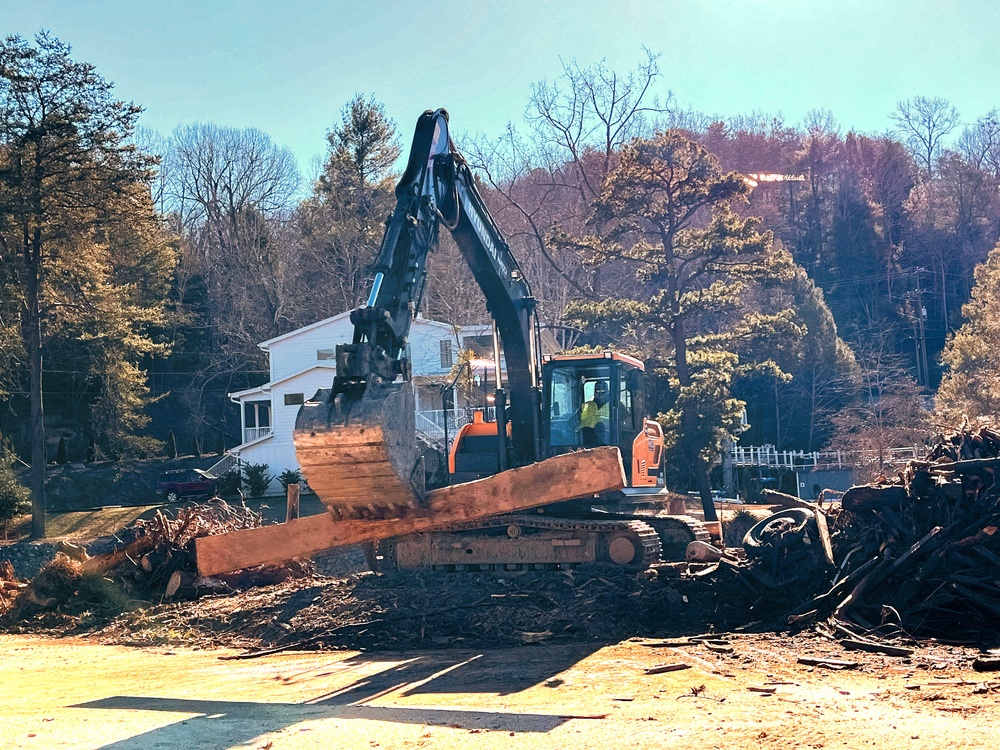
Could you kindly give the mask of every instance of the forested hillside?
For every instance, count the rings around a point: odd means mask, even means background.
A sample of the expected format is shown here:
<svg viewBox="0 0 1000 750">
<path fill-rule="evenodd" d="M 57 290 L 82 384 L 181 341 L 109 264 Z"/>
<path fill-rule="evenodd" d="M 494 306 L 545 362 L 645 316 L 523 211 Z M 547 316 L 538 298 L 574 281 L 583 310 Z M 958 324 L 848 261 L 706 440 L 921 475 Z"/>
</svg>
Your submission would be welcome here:
<svg viewBox="0 0 1000 750">
<path fill-rule="evenodd" d="M 645 357 L 657 379 L 651 407 L 668 429 L 678 465 L 697 467 L 709 462 L 728 434 L 786 449 L 898 445 L 919 439 L 943 376 L 948 414 L 987 412 L 996 401 L 995 353 L 980 350 L 982 337 L 995 335 L 994 296 L 975 287 L 995 288 L 996 261 L 976 275 L 1000 237 L 1000 114 L 958 112 L 943 98 L 913 95 L 886 114 L 883 133 L 857 133 L 838 126 L 835 112 L 814 111 L 802 123 L 786 123 L 779 114 L 756 112 L 724 117 L 692 111 L 669 95 L 670 73 L 649 53 L 631 71 L 571 62 L 556 79 L 535 83 L 500 139 L 465 132 L 457 146 L 476 171 L 491 209 L 530 278 L 544 323 L 568 346 L 616 346 Z M 258 342 L 360 304 L 368 292 L 371 270 L 415 112 L 388 116 L 376 92 L 331 105 L 325 160 L 302 175 L 293 155 L 262 131 L 191 122 L 162 135 L 140 129 L 140 107 L 117 100 L 111 84 L 57 40 L 42 34 L 30 42 L 13 36 L 0 43 L 0 431 L 26 461 L 39 465 L 42 407 L 50 461 L 61 437 L 69 460 L 158 454 L 172 433 L 181 452 L 217 450 L 239 442 L 239 416 L 225 394 L 266 381 L 266 360 Z M 445 235 L 431 265 L 424 314 L 455 324 L 485 320 L 485 307 L 453 244 Z"/>
</svg>

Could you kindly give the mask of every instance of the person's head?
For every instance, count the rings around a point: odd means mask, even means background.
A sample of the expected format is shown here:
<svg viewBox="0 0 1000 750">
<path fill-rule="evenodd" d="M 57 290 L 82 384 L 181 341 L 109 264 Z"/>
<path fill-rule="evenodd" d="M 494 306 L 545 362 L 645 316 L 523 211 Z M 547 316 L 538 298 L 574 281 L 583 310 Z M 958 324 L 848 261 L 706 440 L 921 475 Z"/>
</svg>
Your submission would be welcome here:
<svg viewBox="0 0 1000 750">
<path fill-rule="evenodd" d="M 594 394 L 594 399 L 599 405 L 603 405 L 608 400 L 608 387 L 606 381 L 598 381 L 595 383 Z"/>
</svg>

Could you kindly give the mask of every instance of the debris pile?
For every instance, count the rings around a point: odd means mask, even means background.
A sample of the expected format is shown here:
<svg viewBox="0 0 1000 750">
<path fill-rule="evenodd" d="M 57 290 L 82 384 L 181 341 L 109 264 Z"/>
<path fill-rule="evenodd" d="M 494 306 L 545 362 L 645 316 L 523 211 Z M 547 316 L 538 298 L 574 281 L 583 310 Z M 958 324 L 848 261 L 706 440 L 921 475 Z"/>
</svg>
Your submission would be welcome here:
<svg viewBox="0 0 1000 750">
<path fill-rule="evenodd" d="M 965 428 L 942 438 L 924 460 L 911 460 L 897 477 L 850 489 L 842 498 L 842 509 L 831 526 L 839 567 L 830 589 L 789 613 L 789 623 L 830 616 L 834 628 L 847 637 L 858 627 L 872 633 L 980 643 L 1000 635 L 1000 485 L 996 480 L 1000 464 L 1000 432 L 987 428 Z"/>
<path fill-rule="evenodd" d="M 59 552 L 29 581 L 18 581 L 8 560 L 0 565 L 0 617 L 14 629 L 25 627 L 88 628 L 135 606 L 139 600 L 190 598 L 206 593 L 228 593 L 249 586 L 283 581 L 306 573 L 304 566 L 294 563 L 279 568 L 253 569 L 219 579 L 198 579 L 195 571 L 194 540 L 202 536 L 256 527 L 261 524 L 261 515 L 244 506 L 230 506 L 220 499 L 207 504 L 193 504 L 180 508 L 174 516 L 158 511 L 152 518 L 140 521 L 113 538 L 100 540 L 86 547 L 64 542 L 59 543 Z"/>
<path fill-rule="evenodd" d="M 638 634 L 681 634 L 706 630 L 705 612 L 693 598 L 682 593 L 696 584 L 675 579 L 658 582 L 608 564 L 563 571 L 514 571 L 502 573 L 418 573 L 396 576 L 361 573 L 341 579 L 308 578 L 246 590 L 232 597 L 205 597 L 178 605 L 166 604 L 122 615 L 96 633 L 105 642 L 139 645 L 173 644 L 180 634 L 188 645 L 241 647 L 259 656 L 269 650 L 347 649 L 473 648 L 506 647 L 530 643 L 609 643 Z"/>
</svg>

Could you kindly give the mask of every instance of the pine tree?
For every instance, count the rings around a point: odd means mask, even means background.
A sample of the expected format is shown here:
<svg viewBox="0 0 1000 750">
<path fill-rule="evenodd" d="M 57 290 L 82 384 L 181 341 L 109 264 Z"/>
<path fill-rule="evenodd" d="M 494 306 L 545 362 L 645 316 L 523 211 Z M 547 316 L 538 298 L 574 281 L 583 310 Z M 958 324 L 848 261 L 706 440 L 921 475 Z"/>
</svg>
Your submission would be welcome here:
<svg viewBox="0 0 1000 750">
<path fill-rule="evenodd" d="M 637 348 L 668 382 L 658 405 L 676 465 L 690 467 L 708 520 L 717 520 L 709 482 L 709 467 L 725 436 L 738 425 L 743 404 L 732 395 L 733 378 L 741 365 L 732 341 L 739 321 L 743 336 L 753 335 L 787 317 L 785 313 L 747 315 L 741 304 L 742 293 L 755 281 L 779 282 L 792 272 L 790 257 L 774 250 L 770 233 L 761 231 L 758 220 L 738 217 L 728 204 L 745 197 L 749 189 L 742 175 L 722 172 L 716 158 L 677 131 L 668 131 L 648 140 L 635 140 L 623 149 L 618 166 L 610 173 L 589 224 L 594 233 L 583 237 L 553 235 L 555 245 L 589 252 L 589 264 L 604 267 L 606 277 L 632 275 L 622 286 L 634 290 L 627 296 L 606 296 L 601 301 L 570 303 L 566 319 L 599 334 L 597 338 L 629 343 Z"/>
<path fill-rule="evenodd" d="M 22 308 L 21 335 L 28 362 L 31 448 L 32 537 L 45 536 L 45 437 L 43 419 L 42 350 L 48 336 L 65 322 L 77 325 L 102 352 L 116 347 L 152 351 L 147 329 L 156 317 L 157 305 L 135 301 L 131 291 L 145 288 L 144 273 L 120 274 L 117 259 L 140 256 L 140 244 L 126 250 L 115 239 L 136 229 L 145 239 L 159 232 L 147 191 L 154 161 L 142 155 L 129 142 L 140 108 L 112 97 L 110 84 L 97 74 L 93 65 L 72 61 L 69 47 L 43 31 L 36 36 L 34 48 L 18 36 L 7 37 L 0 45 L 0 261 Z M 107 342 L 104 338 L 109 321 L 113 331 Z M 160 257 L 172 268 L 169 251 Z"/>
<path fill-rule="evenodd" d="M 970 300 L 961 310 L 967 322 L 948 340 L 941 358 L 947 370 L 937 393 L 936 414 L 942 421 L 955 422 L 965 416 L 971 419 L 983 417 L 995 420 L 1000 419 L 1000 310 L 997 305 L 1000 298 L 1000 242 L 990 253 L 986 261 L 975 269 L 975 281 Z"/>
<path fill-rule="evenodd" d="M 316 294 L 299 296 L 309 300 L 308 315 L 303 310 L 303 322 L 311 322 L 319 316 L 336 314 L 359 304 L 368 291 L 372 264 L 384 231 L 384 222 L 394 203 L 393 182 L 390 171 L 401 151 L 395 125 L 385 114 L 383 105 L 358 95 L 344 107 L 340 124 L 328 134 L 328 154 L 321 173 L 314 185 L 313 195 L 301 205 L 299 216 L 304 248 L 309 261 L 302 264 L 303 272 L 300 288 L 316 290 Z"/>
</svg>

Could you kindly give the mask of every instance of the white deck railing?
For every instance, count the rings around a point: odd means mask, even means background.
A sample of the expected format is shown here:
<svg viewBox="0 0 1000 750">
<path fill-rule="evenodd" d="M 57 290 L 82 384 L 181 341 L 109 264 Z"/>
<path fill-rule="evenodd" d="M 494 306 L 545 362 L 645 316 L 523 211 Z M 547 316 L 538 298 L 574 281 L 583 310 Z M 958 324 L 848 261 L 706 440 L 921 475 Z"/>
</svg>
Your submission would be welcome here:
<svg viewBox="0 0 1000 750">
<path fill-rule="evenodd" d="M 807 468 L 821 466 L 842 468 L 844 464 L 844 455 L 839 451 L 820 452 L 816 451 L 779 451 L 772 445 L 756 446 L 743 446 L 733 445 L 731 449 L 731 455 L 734 465 L 741 466 L 754 466 L 787 469 Z"/>
<path fill-rule="evenodd" d="M 444 440 L 445 415 L 444 410 L 418 410 L 415 414 L 416 430 L 426 436 L 436 440 Z M 450 443 L 460 428 L 471 421 L 473 409 L 462 409 L 457 411 L 453 410 L 448 410 L 448 419 L 447 432 Z M 495 419 L 495 407 L 488 407 L 485 411 L 485 417 L 487 421 Z"/>
<path fill-rule="evenodd" d="M 268 426 L 266 427 L 252 427 L 244 428 L 243 433 L 243 440 L 244 444 L 267 436 L 273 433 L 273 427 Z"/>
<path fill-rule="evenodd" d="M 924 451 L 916 447 L 890 448 L 885 449 L 880 453 L 874 450 L 842 451 L 779 451 L 772 445 L 756 446 L 744 446 L 732 445 L 731 452 L 733 464 L 737 466 L 750 466 L 783 469 L 802 469 L 819 467 L 832 468 L 842 468 L 846 466 L 863 465 L 881 461 L 886 464 L 899 464 L 924 456 Z"/>
</svg>

